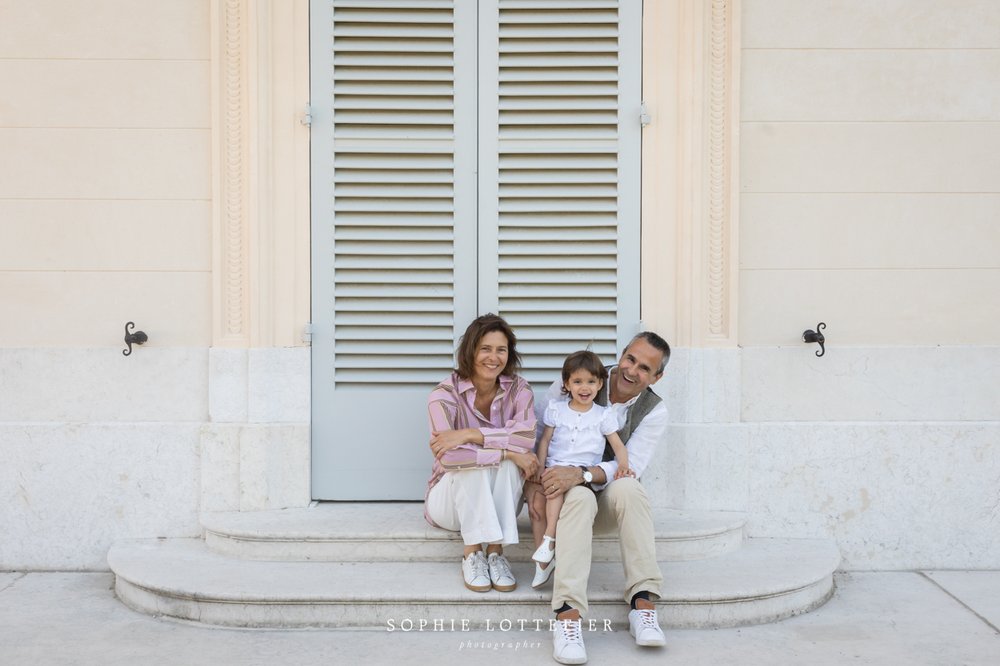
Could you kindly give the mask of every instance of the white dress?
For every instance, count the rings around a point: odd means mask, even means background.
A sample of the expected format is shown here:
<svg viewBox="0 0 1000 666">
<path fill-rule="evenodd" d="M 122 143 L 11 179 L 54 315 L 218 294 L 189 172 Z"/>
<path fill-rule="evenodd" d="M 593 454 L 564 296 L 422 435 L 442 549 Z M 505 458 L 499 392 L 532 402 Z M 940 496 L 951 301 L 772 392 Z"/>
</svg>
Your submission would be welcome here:
<svg viewBox="0 0 1000 666">
<path fill-rule="evenodd" d="M 554 432 L 549 444 L 546 461 L 546 467 L 561 466 L 592 466 L 601 462 L 605 449 L 605 436 L 621 429 L 614 410 L 593 403 L 587 412 L 576 412 L 569 407 L 569 402 L 565 400 L 551 400 L 542 416 L 545 426 L 554 426 Z"/>
</svg>

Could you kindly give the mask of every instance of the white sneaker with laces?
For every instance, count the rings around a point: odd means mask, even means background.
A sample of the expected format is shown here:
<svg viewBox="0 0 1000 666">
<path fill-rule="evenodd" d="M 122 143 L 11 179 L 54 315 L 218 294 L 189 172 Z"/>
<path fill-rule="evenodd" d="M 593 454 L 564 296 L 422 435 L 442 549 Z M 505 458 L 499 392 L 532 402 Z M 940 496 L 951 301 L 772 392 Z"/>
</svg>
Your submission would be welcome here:
<svg viewBox="0 0 1000 666">
<path fill-rule="evenodd" d="M 477 551 L 463 558 L 462 567 L 465 585 L 469 590 L 477 592 L 484 592 L 489 591 L 492 587 L 486 559 L 482 551 Z"/>
<path fill-rule="evenodd" d="M 509 562 L 503 554 L 493 553 L 488 556 L 488 561 L 489 577 L 492 582 L 493 589 L 503 592 L 513 591 L 516 587 L 516 580 L 512 573 Z"/>
<path fill-rule="evenodd" d="M 630 633 L 635 639 L 638 646 L 663 646 L 667 643 L 665 637 L 658 623 L 657 611 L 652 609 L 634 609 L 629 612 L 629 621 Z"/>
<path fill-rule="evenodd" d="M 587 662 L 587 656 L 582 637 L 582 620 L 556 620 L 553 629 L 553 658 L 558 662 L 564 664 L 583 664 Z"/>
<path fill-rule="evenodd" d="M 536 563 L 536 568 L 534 578 L 532 582 L 532 588 L 538 588 L 544 585 L 550 579 L 555 567 L 555 560 L 552 560 L 548 566 L 543 569 L 540 565 Z"/>
</svg>

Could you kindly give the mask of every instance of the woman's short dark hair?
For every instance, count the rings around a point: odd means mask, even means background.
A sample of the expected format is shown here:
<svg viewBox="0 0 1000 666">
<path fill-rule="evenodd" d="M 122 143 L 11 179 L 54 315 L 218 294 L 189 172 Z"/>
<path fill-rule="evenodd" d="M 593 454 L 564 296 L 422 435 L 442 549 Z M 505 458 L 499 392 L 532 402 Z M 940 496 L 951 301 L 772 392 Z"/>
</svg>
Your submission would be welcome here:
<svg viewBox="0 0 1000 666">
<path fill-rule="evenodd" d="M 565 385 L 573 373 L 579 370 L 584 370 L 597 377 L 603 382 L 607 380 L 608 372 L 601 360 L 595 353 L 589 350 L 581 350 L 571 354 L 565 359 L 562 370 L 562 377 L 563 385 L 562 390 L 563 394 L 568 394 Z"/>
<path fill-rule="evenodd" d="M 508 355 L 507 363 L 501 374 L 509 376 L 515 376 L 521 369 L 521 358 L 516 349 L 516 337 L 510 325 L 501 317 L 492 313 L 488 313 L 477 318 L 470 323 L 460 341 L 456 353 L 457 367 L 456 372 L 464 379 L 472 378 L 475 363 L 476 353 L 482 339 L 486 334 L 497 331 L 501 332 L 507 339 Z"/>
</svg>

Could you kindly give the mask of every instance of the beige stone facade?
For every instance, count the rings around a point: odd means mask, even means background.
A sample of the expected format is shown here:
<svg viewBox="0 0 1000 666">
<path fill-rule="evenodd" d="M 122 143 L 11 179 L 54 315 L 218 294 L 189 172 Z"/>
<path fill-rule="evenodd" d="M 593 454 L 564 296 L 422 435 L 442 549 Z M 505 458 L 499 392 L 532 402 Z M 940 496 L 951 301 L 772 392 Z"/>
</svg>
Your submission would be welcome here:
<svg viewBox="0 0 1000 666">
<path fill-rule="evenodd" d="M 651 123 L 643 130 L 641 309 L 645 327 L 663 333 L 678 350 L 663 386 L 674 423 L 650 481 L 658 506 L 746 510 L 754 536 L 835 536 L 850 568 L 987 567 L 999 564 L 997 494 L 1000 477 L 1000 118 L 1000 6 L 990 0 L 860 0 L 834 4 L 793 0 L 646 0 L 643 4 L 643 93 Z M 310 314 L 308 0 L 179 0 L 160 2 L 0 1 L 0 205 L 0 448 L 8 463 L 0 473 L 2 499 L 0 568 L 98 568 L 116 537 L 197 535 L 199 510 L 296 507 L 309 503 L 309 346 L 303 333 Z M 127 359 L 119 353 L 127 320 L 148 332 L 151 341 Z M 828 352 L 820 359 L 799 338 L 821 320 L 827 323 Z"/>
</svg>

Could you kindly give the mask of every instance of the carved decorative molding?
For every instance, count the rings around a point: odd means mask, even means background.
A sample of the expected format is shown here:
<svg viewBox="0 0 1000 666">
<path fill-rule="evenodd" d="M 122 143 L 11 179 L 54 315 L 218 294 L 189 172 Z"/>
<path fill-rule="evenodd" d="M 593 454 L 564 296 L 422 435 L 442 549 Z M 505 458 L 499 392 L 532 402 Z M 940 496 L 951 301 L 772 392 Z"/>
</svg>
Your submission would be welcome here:
<svg viewBox="0 0 1000 666">
<path fill-rule="evenodd" d="M 215 282 L 215 307 L 214 344 L 220 346 L 243 346 L 248 344 L 248 204 L 248 83 L 247 78 L 248 22 L 246 0 L 216 0 L 213 7 L 216 26 L 214 31 L 215 47 L 213 51 L 215 119 L 213 124 L 214 140 L 214 208 L 215 240 L 213 273 Z"/>
<path fill-rule="evenodd" d="M 709 340 L 735 340 L 735 306 L 736 267 L 734 263 L 736 238 L 735 231 L 735 136 L 737 99 L 736 74 L 734 63 L 735 36 L 734 31 L 734 0 L 712 0 L 710 10 L 708 79 L 706 89 L 707 156 L 706 255 L 707 318 L 705 333 Z"/>
<path fill-rule="evenodd" d="M 238 0 L 229 0 L 226 4 L 225 88 L 225 146 L 224 150 L 225 194 L 225 224 L 226 228 L 225 261 L 226 287 L 225 292 L 226 336 L 241 336 L 244 332 L 243 304 L 245 292 L 244 285 L 244 221 L 243 217 L 244 155 L 243 145 L 244 123 L 244 98 L 242 45 L 243 33 L 242 3 Z"/>
</svg>

